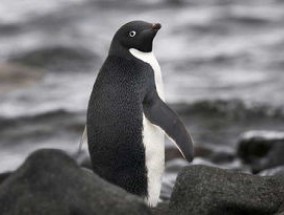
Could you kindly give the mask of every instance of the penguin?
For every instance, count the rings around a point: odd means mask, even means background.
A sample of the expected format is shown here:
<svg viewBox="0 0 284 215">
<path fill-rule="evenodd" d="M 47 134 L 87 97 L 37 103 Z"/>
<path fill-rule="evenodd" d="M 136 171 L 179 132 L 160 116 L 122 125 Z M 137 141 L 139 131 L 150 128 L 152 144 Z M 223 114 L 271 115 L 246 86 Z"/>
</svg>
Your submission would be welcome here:
<svg viewBox="0 0 284 215">
<path fill-rule="evenodd" d="M 174 142 L 185 159 L 191 163 L 193 156 L 193 142 L 191 137 L 180 118 L 165 102 L 161 70 L 153 52 L 153 41 L 157 33 L 161 29 L 161 24 L 141 21 L 132 21 L 122 26 L 115 34 L 111 43 L 108 55 L 98 74 L 90 97 L 87 112 L 87 122 L 83 136 L 83 140 L 87 142 L 92 163 L 93 171 L 101 177 L 135 195 L 142 197 L 150 207 L 155 207 L 159 201 L 161 186 L 161 180 L 165 163 L 165 153 L 164 138 L 165 134 Z"/>
</svg>

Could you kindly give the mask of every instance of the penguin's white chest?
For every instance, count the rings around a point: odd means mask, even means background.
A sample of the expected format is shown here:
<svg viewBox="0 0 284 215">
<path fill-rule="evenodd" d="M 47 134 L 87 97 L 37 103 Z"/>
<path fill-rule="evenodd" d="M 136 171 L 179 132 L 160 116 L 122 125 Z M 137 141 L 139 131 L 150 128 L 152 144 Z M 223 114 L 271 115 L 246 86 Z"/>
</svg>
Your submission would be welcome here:
<svg viewBox="0 0 284 215">
<path fill-rule="evenodd" d="M 164 169 L 165 156 L 164 137 L 164 131 L 159 127 L 151 123 L 143 113 L 143 142 L 145 149 L 145 158 L 147 171 L 148 187 L 148 196 L 147 200 L 148 204 L 152 206 L 156 206 L 158 202 L 161 188 L 161 180 Z M 148 53 L 142 52 L 138 50 L 134 49 L 129 49 L 130 53 L 135 57 L 149 64 L 152 68 L 154 72 L 155 82 L 158 94 L 161 99 L 164 100 L 164 94 L 162 77 L 160 67 L 153 53 L 152 52 Z"/>
</svg>

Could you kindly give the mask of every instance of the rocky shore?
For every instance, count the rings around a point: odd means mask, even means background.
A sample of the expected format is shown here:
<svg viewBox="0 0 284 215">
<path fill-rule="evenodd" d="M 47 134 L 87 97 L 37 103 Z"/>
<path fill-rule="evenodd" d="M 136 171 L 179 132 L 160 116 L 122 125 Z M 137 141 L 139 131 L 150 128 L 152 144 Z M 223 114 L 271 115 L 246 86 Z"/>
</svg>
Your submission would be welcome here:
<svg viewBox="0 0 284 215">
<path fill-rule="evenodd" d="M 0 175 L 0 214 L 10 215 L 15 214 L 47 214 L 62 214 L 101 214 L 154 214 L 185 215 L 189 214 L 196 215 L 218 215 L 222 214 L 231 215 L 253 214 L 266 215 L 279 215 L 284 213 L 284 181 L 283 158 L 275 156 L 275 150 L 279 155 L 284 153 L 283 146 L 284 142 L 283 133 L 279 132 L 252 131 L 241 136 L 236 152 L 236 156 L 242 159 L 241 165 L 236 165 L 235 168 L 226 169 L 224 163 L 221 167 L 212 157 L 220 157 L 230 164 L 232 157 L 225 153 L 214 152 L 207 148 L 197 148 L 195 161 L 191 164 L 178 157 L 173 157 L 173 149 L 167 151 L 168 156 L 161 196 L 162 202 L 155 208 L 148 208 L 142 199 L 132 195 L 100 178 L 89 169 L 88 158 L 83 161 L 81 166 L 71 157 L 63 151 L 55 149 L 43 149 L 33 152 L 15 172 L 8 172 Z M 274 157 L 274 162 L 270 162 L 269 169 L 265 169 L 267 162 L 259 162 L 264 164 L 263 171 L 255 175 L 255 163 L 260 160 L 269 161 Z"/>
<path fill-rule="evenodd" d="M 186 0 L 126 1 L 79 0 L 64 1 L 52 0 L 43 2 L 35 0 L 23 1 L 2 0 L 0 7 L 0 159 L 0 215 L 55 214 L 87 215 L 92 214 L 148 214 L 161 215 L 206 214 L 229 215 L 246 214 L 284 215 L 283 189 L 284 161 L 284 111 L 283 107 L 284 73 L 284 46 L 284 1 L 276 0 L 249 1 L 203 0 Z M 114 31 L 125 22 L 138 19 L 163 23 L 163 28 L 155 43 L 155 54 L 161 66 L 165 83 L 166 100 L 181 117 L 195 140 L 195 160 L 188 164 L 173 145 L 166 143 L 166 167 L 162 182 L 161 203 L 155 208 L 148 208 L 142 200 L 106 182 L 87 169 L 92 169 L 86 152 L 77 157 L 79 140 L 86 121 L 86 109 L 89 97 L 96 75 L 106 56 Z"/>
<path fill-rule="evenodd" d="M 57 150 L 48 149 L 46 150 L 40 150 L 31 154 L 20 168 L 2 182 L 0 189 L 0 214 L 10 215 L 17 214 L 25 215 L 38 214 L 46 215 L 93 214 L 123 214 L 127 213 L 132 214 L 150 214 L 150 209 L 147 208 L 142 199 L 136 197 L 127 193 L 123 190 L 106 182 L 88 170 L 80 168 L 71 158 L 61 151 Z"/>
</svg>

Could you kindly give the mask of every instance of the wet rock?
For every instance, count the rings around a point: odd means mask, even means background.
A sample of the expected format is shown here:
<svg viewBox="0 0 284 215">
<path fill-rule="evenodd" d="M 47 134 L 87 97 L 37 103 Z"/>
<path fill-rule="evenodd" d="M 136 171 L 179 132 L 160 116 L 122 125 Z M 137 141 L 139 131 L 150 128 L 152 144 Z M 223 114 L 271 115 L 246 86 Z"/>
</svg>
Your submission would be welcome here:
<svg viewBox="0 0 284 215">
<path fill-rule="evenodd" d="M 0 214 L 10 215 L 15 214 L 27 215 L 34 214 L 49 215 L 92 214 L 108 215 L 115 214 L 150 214 L 148 207 L 144 204 L 143 200 L 126 192 L 122 189 L 108 183 L 96 175 L 89 171 L 83 170 L 69 157 L 64 153 L 59 150 L 40 150 L 31 154 L 22 166 L 0 186 Z"/>
<path fill-rule="evenodd" d="M 183 168 L 187 166 L 198 165 L 202 165 L 214 167 L 218 168 L 222 168 L 231 169 L 232 171 L 241 172 L 239 171 L 246 172 L 247 172 L 247 170 L 240 167 L 241 163 L 240 162 L 236 162 L 228 163 L 225 165 L 218 165 L 211 162 L 206 159 L 195 157 L 192 163 L 188 163 L 187 161 L 182 158 L 171 160 L 167 162 L 166 163 L 164 174 L 162 180 L 162 186 L 160 198 L 165 201 L 169 200 L 171 196 L 176 180 L 178 174 Z"/>
<path fill-rule="evenodd" d="M 169 206 L 170 214 L 174 214 L 185 215 L 189 214 L 194 215 L 221 215 L 219 214 L 234 215 L 251 214 L 266 215 L 273 214 L 277 211 L 284 200 L 283 191 L 284 193 L 284 178 L 276 176 L 270 177 L 263 177 L 247 174 L 233 172 L 216 168 L 196 165 L 196 166 L 185 167 L 178 176 L 173 192 Z"/>
<path fill-rule="evenodd" d="M 0 66 L 0 93 L 3 92 L 7 92 L 21 88 L 30 86 L 39 81 L 43 75 L 41 71 L 33 69 L 28 67 L 15 64 L 1 63 Z"/>
<path fill-rule="evenodd" d="M 279 175 L 283 175 L 284 177 L 284 165 L 283 165 L 281 166 L 280 166 L 264 170 L 258 173 L 258 175 L 263 176 L 268 176 Z"/>
<path fill-rule="evenodd" d="M 284 132 L 268 131 L 250 131 L 243 134 L 239 142 L 238 151 L 238 155 L 242 160 L 246 164 L 250 165 L 253 172 L 256 173 L 269 168 L 278 166 L 284 164 Z"/>
<path fill-rule="evenodd" d="M 51 47 L 40 48 L 36 50 L 31 51 L 18 56 L 15 56 L 10 59 L 11 62 L 16 62 L 25 65 L 38 67 L 54 71 L 81 71 L 85 69 L 89 69 L 93 67 L 98 57 L 95 54 L 84 48 L 78 47 L 70 47 L 57 46 Z"/>
<path fill-rule="evenodd" d="M 223 151 L 224 152 L 220 151 L 222 152 L 215 153 L 210 156 L 209 159 L 211 161 L 214 163 L 220 164 L 224 163 L 231 162 L 235 159 L 236 156 L 232 153 Z"/>
<path fill-rule="evenodd" d="M 234 153 L 231 149 L 224 147 L 225 146 L 218 147 L 214 145 L 203 145 L 201 146 L 196 146 L 195 149 L 195 157 L 198 157 L 205 158 L 210 161 L 214 163 L 219 164 L 231 162 L 233 162 L 233 161 L 236 157 Z"/>
</svg>

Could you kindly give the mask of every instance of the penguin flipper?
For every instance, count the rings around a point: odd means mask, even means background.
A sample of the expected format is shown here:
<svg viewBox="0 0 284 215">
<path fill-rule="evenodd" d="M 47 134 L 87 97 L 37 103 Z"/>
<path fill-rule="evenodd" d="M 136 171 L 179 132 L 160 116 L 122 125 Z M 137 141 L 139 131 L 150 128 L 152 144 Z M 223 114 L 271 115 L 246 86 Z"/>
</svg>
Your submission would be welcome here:
<svg viewBox="0 0 284 215">
<path fill-rule="evenodd" d="M 178 116 L 167 104 L 162 101 L 155 90 L 154 90 L 149 93 L 146 96 L 143 103 L 144 114 L 150 122 L 162 128 L 170 138 L 174 142 L 185 159 L 190 162 L 193 160 L 194 152 L 193 145 L 193 141 L 190 135 L 186 129 L 185 126 Z"/>
</svg>

